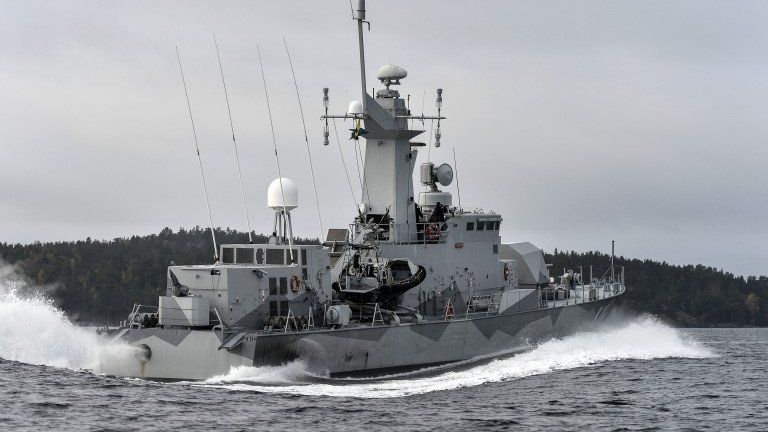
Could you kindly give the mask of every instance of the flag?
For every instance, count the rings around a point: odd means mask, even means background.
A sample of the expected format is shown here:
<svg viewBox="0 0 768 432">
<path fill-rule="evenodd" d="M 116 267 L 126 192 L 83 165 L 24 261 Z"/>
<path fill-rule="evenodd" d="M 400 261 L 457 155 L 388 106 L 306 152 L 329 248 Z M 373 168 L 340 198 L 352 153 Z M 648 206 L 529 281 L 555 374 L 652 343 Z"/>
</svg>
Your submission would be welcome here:
<svg viewBox="0 0 768 432">
<path fill-rule="evenodd" d="M 368 133 L 365 129 L 361 127 L 361 120 L 356 118 L 355 123 L 355 128 L 351 129 L 348 129 L 352 132 L 351 133 L 350 139 L 357 140 L 359 139 L 359 137 L 364 135 Z"/>
</svg>

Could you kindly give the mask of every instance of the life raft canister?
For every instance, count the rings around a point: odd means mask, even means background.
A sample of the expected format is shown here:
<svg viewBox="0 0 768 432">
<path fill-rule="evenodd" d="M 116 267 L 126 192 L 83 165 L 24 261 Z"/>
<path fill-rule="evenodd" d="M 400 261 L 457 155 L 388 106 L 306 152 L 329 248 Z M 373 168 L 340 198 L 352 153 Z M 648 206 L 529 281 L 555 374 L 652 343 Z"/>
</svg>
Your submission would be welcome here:
<svg viewBox="0 0 768 432">
<path fill-rule="evenodd" d="M 295 275 L 291 277 L 290 282 L 291 291 L 295 293 L 297 293 L 298 292 L 300 287 L 303 283 L 303 282 L 299 276 Z"/>
</svg>

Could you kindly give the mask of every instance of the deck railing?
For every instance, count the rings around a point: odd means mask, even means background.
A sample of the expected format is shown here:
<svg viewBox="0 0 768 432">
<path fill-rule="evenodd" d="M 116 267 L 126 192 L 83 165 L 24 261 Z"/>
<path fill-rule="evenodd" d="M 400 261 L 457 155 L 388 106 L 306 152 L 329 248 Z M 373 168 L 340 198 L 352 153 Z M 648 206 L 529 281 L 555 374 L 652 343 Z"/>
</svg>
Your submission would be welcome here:
<svg viewBox="0 0 768 432">
<path fill-rule="evenodd" d="M 564 305 L 585 303 L 604 299 L 616 296 L 622 293 L 626 290 L 624 279 L 625 272 L 623 266 L 615 266 L 612 280 L 610 276 L 611 268 L 607 270 L 603 277 L 599 278 L 595 277 L 591 274 L 589 283 L 581 282 L 571 286 L 559 284 L 550 285 L 540 289 L 540 300 L 542 308 L 547 308 Z M 557 297 L 558 290 L 569 293 L 570 297 L 559 299 Z"/>
<path fill-rule="evenodd" d="M 448 234 L 449 224 L 445 222 L 412 222 L 401 224 L 392 223 L 382 224 L 350 224 L 350 232 L 354 239 L 364 228 L 376 228 L 372 235 L 374 240 L 394 244 L 432 244 L 445 243 Z"/>
</svg>

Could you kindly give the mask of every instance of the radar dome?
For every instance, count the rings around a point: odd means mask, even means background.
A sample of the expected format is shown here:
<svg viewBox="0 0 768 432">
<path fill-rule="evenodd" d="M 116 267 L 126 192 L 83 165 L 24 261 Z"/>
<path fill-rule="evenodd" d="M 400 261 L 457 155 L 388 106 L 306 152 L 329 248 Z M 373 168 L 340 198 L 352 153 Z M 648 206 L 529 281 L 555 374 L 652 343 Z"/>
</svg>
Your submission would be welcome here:
<svg viewBox="0 0 768 432">
<path fill-rule="evenodd" d="M 382 83 L 386 84 L 390 83 L 399 84 L 399 80 L 407 77 L 407 71 L 400 67 L 392 64 L 388 64 L 381 67 L 377 73 L 377 77 Z"/>
<path fill-rule="evenodd" d="M 294 181 L 284 177 L 273 180 L 268 187 L 268 207 L 269 207 L 276 211 L 282 211 L 284 207 L 288 212 L 298 207 L 298 189 Z M 283 201 L 283 196 L 285 199 L 285 204 Z"/>
<path fill-rule="evenodd" d="M 348 110 L 348 114 L 356 115 L 360 115 L 364 113 L 363 111 L 363 107 L 362 102 L 358 101 L 352 101 L 349 106 Z"/>
</svg>

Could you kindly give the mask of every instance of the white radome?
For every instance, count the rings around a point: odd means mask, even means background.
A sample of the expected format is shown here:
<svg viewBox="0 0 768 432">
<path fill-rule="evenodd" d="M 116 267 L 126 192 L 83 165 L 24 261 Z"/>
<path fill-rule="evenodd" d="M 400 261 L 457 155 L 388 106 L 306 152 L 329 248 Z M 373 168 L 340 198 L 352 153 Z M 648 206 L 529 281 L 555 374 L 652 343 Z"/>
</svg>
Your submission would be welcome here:
<svg viewBox="0 0 768 432">
<path fill-rule="evenodd" d="M 430 192 L 421 192 L 418 197 L 418 202 L 422 209 L 428 211 L 432 211 L 435 207 L 438 202 L 442 205 L 448 207 L 452 206 L 452 196 L 450 192 L 444 191 L 440 191 L 434 192 L 428 191 Z"/>
<path fill-rule="evenodd" d="M 349 105 L 348 110 L 348 114 L 355 115 L 359 115 L 363 114 L 363 106 L 362 102 L 358 101 L 352 101 Z"/>
<path fill-rule="evenodd" d="M 389 81 L 394 82 L 398 81 L 407 77 L 407 71 L 399 66 L 388 64 L 381 67 L 377 73 L 377 77 L 380 81 L 384 82 Z"/>
<path fill-rule="evenodd" d="M 285 208 L 288 212 L 298 207 L 298 189 L 294 181 L 288 178 L 282 177 L 282 191 L 280 178 L 273 180 L 268 187 L 268 192 L 267 203 L 270 208 L 276 211 L 281 211 Z M 283 205 L 283 195 L 285 198 L 285 205 Z"/>
</svg>

